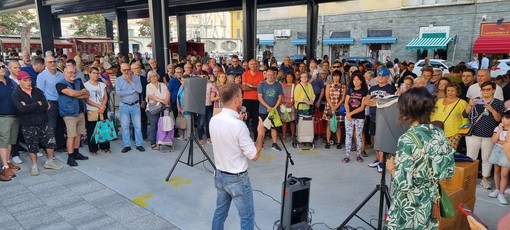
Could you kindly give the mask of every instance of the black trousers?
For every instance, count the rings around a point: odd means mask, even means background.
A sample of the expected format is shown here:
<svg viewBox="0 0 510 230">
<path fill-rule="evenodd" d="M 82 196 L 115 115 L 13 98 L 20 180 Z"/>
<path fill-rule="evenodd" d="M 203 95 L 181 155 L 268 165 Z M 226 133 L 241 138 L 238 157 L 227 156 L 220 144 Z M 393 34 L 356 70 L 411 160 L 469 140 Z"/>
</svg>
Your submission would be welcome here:
<svg viewBox="0 0 510 230">
<path fill-rule="evenodd" d="M 104 150 L 109 150 L 110 148 L 110 144 L 109 142 L 97 144 L 91 144 L 91 142 L 90 140 L 96 125 L 96 121 L 88 121 L 88 117 L 87 119 L 86 114 L 85 112 L 86 125 L 86 128 L 88 144 L 89 152 L 92 153 L 97 153 L 97 152 L 99 149 Z M 107 113 L 105 110 L 104 117 L 105 118 L 107 118 Z"/>
<path fill-rule="evenodd" d="M 250 124 L 250 118 L 251 120 L 251 127 L 254 135 L 253 138 L 255 141 L 258 135 L 257 126 L 258 126 L 259 102 L 258 100 L 243 100 L 243 106 L 245 106 L 248 115 L 248 119 L 246 120 L 248 128 L 250 128 L 249 122 Z"/>
</svg>

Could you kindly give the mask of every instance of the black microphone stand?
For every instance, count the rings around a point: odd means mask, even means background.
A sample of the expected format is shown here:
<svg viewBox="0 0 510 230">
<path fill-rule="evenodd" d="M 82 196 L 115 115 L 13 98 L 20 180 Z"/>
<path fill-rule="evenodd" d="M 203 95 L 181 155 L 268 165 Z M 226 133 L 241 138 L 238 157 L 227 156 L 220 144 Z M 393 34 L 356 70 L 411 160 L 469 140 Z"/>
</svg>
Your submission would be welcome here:
<svg viewBox="0 0 510 230">
<path fill-rule="evenodd" d="M 287 178 L 291 177 L 291 175 L 287 176 L 288 173 L 289 161 L 291 165 L 294 165 L 291 154 L 290 153 L 287 149 L 285 144 L 281 135 L 277 132 L 277 135 L 279 138 L 286 153 L 286 158 L 284 175 L 284 179 L 282 189 L 282 200 L 280 218 L 280 223 L 278 227 L 279 230 L 284 229 L 283 226 L 283 221 L 285 198 L 285 189 Z M 269 119 L 271 122 L 272 127 L 276 127 L 272 116 L 269 116 Z"/>
</svg>

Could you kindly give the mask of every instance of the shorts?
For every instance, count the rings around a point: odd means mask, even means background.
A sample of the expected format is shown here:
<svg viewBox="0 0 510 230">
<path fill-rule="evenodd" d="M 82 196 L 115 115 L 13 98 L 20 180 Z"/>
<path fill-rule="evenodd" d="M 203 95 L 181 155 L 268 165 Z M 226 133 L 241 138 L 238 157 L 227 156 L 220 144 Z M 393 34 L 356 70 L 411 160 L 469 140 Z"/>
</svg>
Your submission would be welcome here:
<svg viewBox="0 0 510 230">
<path fill-rule="evenodd" d="M 375 136 L 376 130 L 376 115 L 370 115 L 369 118 L 370 116 L 369 128 L 369 132 L 371 136 Z"/>
<path fill-rule="evenodd" d="M 492 151 L 491 155 L 489 159 L 489 163 L 497 165 L 504 167 L 510 168 L 510 163 L 504 152 L 503 148 L 499 144 L 495 144 Z"/>
<path fill-rule="evenodd" d="M 19 119 L 13 116 L 0 116 L 0 148 L 6 148 L 9 146 L 7 145 L 12 145 L 16 144 L 18 134 L 19 130 Z"/>
<path fill-rule="evenodd" d="M 53 129 L 48 123 L 43 125 L 37 126 L 22 126 L 21 130 L 24 137 L 27 148 L 29 153 L 37 153 L 39 150 L 39 145 L 41 145 L 47 149 L 56 149 L 56 143 Z"/>
<path fill-rule="evenodd" d="M 79 115 L 75 117 L 71 116 L 69 116 L 63 117 L 67 130 L 67 137 L 75 137 L 79 135 L 84 135 L 86 134 L 85 123 L 84 113 L 79 113 Z"/>
</svg>

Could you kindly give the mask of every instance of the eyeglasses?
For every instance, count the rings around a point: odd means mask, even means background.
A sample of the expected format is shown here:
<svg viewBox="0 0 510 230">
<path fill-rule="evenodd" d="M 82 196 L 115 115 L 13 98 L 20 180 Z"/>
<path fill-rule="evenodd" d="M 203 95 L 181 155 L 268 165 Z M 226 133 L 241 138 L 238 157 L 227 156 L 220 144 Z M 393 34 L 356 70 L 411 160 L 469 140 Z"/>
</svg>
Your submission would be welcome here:
<svg viewBox="0 0 510 230">
<path fill-rule="evenodd" d="M 130 71 L 130 69 L 123 69 L 120 71 L 125 72 Z"/>
<path fill-rule="evenodd" d="M 340 68 L 340 66 L 331 66 L 334 68 Z"/>
<path fill-rule="evenodd" d="M 72 72 L 66 71 L 67 74 L 74 75 L 76 74 L 76 72 Z"/>
<path fill-rule="evenodd" d="M 100 74 L 97 72 L 90 72 L 90 74 Z"/>
<path fill-rule="evenodd" d="M 482 88 L 481 91 L 483 92 L 487 92 L 493 90 L 492 86 L 491 88 Z"/>
</svg>

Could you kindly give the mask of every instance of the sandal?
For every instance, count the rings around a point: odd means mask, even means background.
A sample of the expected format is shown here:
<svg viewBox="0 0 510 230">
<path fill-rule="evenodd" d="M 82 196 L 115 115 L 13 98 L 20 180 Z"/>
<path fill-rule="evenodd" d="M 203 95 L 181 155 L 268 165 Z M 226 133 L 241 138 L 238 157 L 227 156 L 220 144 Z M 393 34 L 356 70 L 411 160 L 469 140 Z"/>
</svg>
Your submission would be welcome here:
<svg viewBox="0 0 510 230">
<path fill-rule="evenodd" d="M 359 154 L 356 159 L 357 159 L 357 162 L 361 162 L 359 163 L 363 162 L 363 159 Z"/>
<path fill-rule="evenodd" d="M 97 156 L 97 153 L 95 152 L 91 152 L 90 155 L 95 156 Z"/>
<path fill-rule="evenodd" d="M 211 139 L 207 139 L 207 143 L 209 144 L 213 144 L 212 143 Z"/>
<path fill-rule="evenodd" d="M 348 163 L 350 160 L 350 158 L 348 157 L 344 157 L 346 158 L 343 158 L 342 162 L 344 163 Z"/>
<path fill-rule="evenodd" d="M 103 153 L 111 154 L 111 150 L 109 149 L 103 150 L 105 152 Z"/>
<path fill-rule="evenodd" d="M 325 149 L 330 149 L 330 144 L 328 142 L 325 146 Z"/>
<path fill-rule="evenodd" d="M 154 145 L 151 145 L 151 149 L 154 150 L 158 150 L 158 146 L 156 144 L 152 144 Z"/>
<path fill-rule="evenodd" d="M 198 141 L 201 146 L 204 146 L 205 145 L 203 141 L 204 140 L 200 140 Z"/>
<path fill-rule="evenodd" d="M 368 153 L 367 155 L 366 151 L 362 150 L 364 151 L 361 151 L 361 156 L 364 157 L 368 157 Z"/>
<path fill-rule="evenodd" d="M 341 144 L 337 144 L 336 148 L 338 149 L 342 149 L 342 145 Z"/>
</svg>

